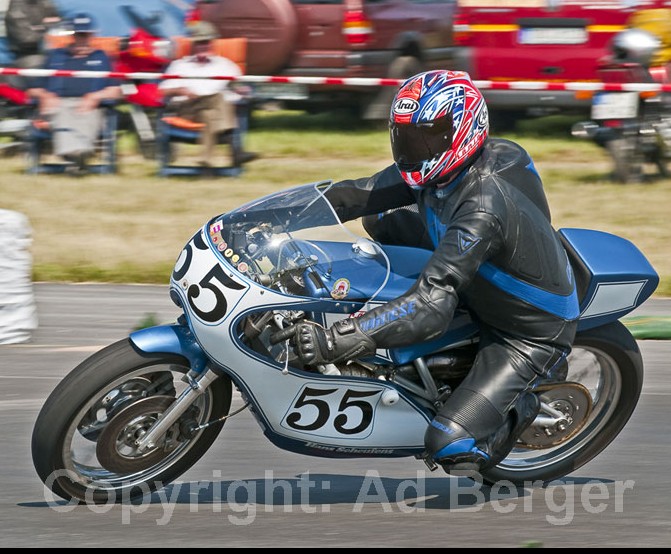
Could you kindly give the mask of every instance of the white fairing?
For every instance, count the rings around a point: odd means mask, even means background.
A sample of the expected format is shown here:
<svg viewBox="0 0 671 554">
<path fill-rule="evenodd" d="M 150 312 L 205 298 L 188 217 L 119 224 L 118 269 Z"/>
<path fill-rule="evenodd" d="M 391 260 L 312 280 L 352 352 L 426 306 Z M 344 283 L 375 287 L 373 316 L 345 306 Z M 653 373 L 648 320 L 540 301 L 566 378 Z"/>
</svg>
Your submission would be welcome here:
<svg viewBox="0 0 671 554">
<path fill-rule="evenodd" d="M 429 416 L 395 387 L 385 381 L 339 376 L 328 376 L 289 368 L 286 372 L 281 365 L 246 349 L 236 338 L 236 324 L 241 314 L 267 305 L 279 309 L 285 306 L 313 302 L 309 299 L 286 295 L 262 286 L 238 272 L 225 254 L 209 248 L 203 249 L 209 238 L 204 229 L 185 247 L 176 264 L 171 286 L 179 295 L 195 336 L 207 355 L 228 370 L 245 395 L 251 400 L 261 424 L 280 437 L 305 442 L 305 447 L 327 452 L 385 454 L 397 449 L 423 449 L 423 439 Z M 397 396 L 399 400 L 392 402 L 387 399 Z"/>
</svg>

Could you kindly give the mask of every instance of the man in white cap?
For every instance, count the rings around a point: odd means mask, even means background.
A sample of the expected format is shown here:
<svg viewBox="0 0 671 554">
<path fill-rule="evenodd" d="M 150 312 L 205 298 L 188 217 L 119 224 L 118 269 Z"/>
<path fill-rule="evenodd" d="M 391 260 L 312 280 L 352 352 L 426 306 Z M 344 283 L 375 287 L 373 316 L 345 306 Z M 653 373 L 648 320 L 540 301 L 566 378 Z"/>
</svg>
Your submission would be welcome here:
<svg viewBox="0 0 671 554">
<path fill-rule="evenodd" d="M 191 39 L 192 53 L 173 61 L 166 70 L 167 74 L 185 77 L 178 79 L 165 79 L 160 86 L 160 90 L 169 103 L 169 108 L 173 110 L 176 116 L 192 122 L 204 125 L 199 138 L 201 147 L 200 164 L 204 167 L 212 167 L 216 147 L 222 134 L 228 132 L 232 133 L 238 126 L 235 102 L 241 97 L 229 88 L 229 81 L 218 79 L 194 78 L 212 76 L 238 76 L 242 74 L 240 67 L 233 61 L 225 57 L 216 55 L 212 50 L 212 42 L 218 35 L 213 25 L 205 21 L 198 21 L 189 26 L 188 33 Z M 244 151 L 236 135 L 231 142 L 233 166 L 239 166 L 258 157 L 257 153 Z"/>
</svg>

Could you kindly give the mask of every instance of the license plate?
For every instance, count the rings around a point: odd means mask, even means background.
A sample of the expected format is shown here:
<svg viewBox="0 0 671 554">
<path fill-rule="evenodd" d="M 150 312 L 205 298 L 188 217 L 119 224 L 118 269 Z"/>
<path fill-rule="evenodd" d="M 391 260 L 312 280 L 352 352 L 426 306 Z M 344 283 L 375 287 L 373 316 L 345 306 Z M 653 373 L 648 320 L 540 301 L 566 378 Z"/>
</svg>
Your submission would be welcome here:
<svg viewBox="0 0 671 554">
<path fill-rule="evenodd" d="M 254 96 L 256 99 L 275 100 L 306 100 L 309 95 L 308 86 L 300 83 L 259 83 L 254 86 Z"/>
<path fill-rule="evenodd" d="M 639 96 L 637 92 L 609 92 L 607 93 L 598 93 L 594 95 L 591 112 L 591 117 L 596 120 L 613 119 L 623 119 L 634 118 L 638 115 L 639 100 Z"/>
<path fill-rule="evenodd" d="M 551 28 L 523 28 L 519 30 L 518 41 L 521 44 L 528 44 L 532 45 L 543 44 L 582 44 L 587 42 L 587 30 L 584 28 Z"/>
</svg>

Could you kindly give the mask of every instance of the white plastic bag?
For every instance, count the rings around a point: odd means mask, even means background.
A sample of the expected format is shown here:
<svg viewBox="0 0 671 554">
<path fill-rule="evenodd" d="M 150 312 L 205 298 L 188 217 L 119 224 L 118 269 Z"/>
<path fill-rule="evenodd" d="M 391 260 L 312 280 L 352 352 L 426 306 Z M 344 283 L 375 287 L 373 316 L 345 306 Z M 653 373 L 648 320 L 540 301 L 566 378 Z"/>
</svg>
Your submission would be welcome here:
<svg viewBox="0 0 671 554">
<path fill-rule="evenodd" d="M 30 249 L 32 242 L 32 230 L 26 215 L 13 211 L 0 209 L 0 345 L 25 342 L 31 339 L 32 333 L 38 326 L 37 310 L 33 292 L 32 273 L 32 257 Z"/>
</svg>

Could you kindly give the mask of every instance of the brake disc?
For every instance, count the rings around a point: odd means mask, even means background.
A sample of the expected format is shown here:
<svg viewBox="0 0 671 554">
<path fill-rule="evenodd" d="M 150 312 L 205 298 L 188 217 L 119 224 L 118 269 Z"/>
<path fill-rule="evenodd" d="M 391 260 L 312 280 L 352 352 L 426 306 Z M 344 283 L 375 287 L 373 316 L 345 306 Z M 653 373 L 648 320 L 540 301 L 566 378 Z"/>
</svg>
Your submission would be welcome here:
<svg viewBox="0 0 671 554">
<path fill-rule="evenodd" d="M 588 389 L 583 384 L 572 382 L 561 382 L 539 386 L 533 391 L 540 397 L 540 401 L 550 409 L 542 407 L 539 415 L 534 421 L 521 435 L 516 447 L 531 449 L 543 449 L 556 446 L 570 439 L 578 433 L 586 424 L 592 411 L 592 398 Z"/>
<path fill-rule="evenodd" d="M 96 447 L 96 454 L 101 465 L 109 471 L 119 474 L 126 474 L 144 471 L 154 466 L 174 450 L 178 443 L 176 438 L 179 434 L 179 425 L 175 423 L 158 445 L 141 453 L 136 446 L 137 441 L 143 437 L 170 405 L 174 402 L 174 398 L 170 396 L 154 396 L 139 400 L 128 406 L 113 417 L 100 434 Z"/>
</svg>

